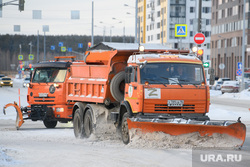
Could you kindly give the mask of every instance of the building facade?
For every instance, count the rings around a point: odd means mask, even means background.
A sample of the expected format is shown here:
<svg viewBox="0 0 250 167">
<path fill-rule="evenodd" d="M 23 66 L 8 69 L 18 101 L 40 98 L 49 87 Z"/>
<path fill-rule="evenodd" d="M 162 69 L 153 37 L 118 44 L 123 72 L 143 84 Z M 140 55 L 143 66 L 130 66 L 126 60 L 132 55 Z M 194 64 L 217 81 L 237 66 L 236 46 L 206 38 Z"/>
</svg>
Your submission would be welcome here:
<svg viewBox="0 0 250 167">
<path fill-rule="evenodd" d="M 137 26 L 139 30 L 137 36 L 137 37 L 141 43 L 160 43 L 165 45 L 171 48 L 190 49 L 196 45 L 194 41 L 194 36 L 198 31 L 198 0 L 138 0 L 138 19 Z M 211 0 L 202 0 L 202 21 L 201 32 L 205 35 L 206 39 L 201 47 L 204 51 L 203 60 L 206 61 L 210 59 L 210 47 L 211 25 Z M 187 24 L 187 37 L 175 37 L 175 24 Z"/>
<path fill-rule="evenodd" d="M 237 70 L 240 68 L 238 64 L 242 62 L 242 46 L 244 43 L 246 49 L 245 54 L 245 64 L 244 64 L 246 73 L 249 69 L 250 65 L 250 32 L 250 23 L 248 15 L 249 11 L 249 0 L 246 1 L 245 8 L 246 20 L 243 20 L 243 14 L 244 0 L 212 0 L 212 18 L 211 25 L 212 29 L 211 42 L 211 60 L 212 66 L 215 70 L 215 75 L 218 77 L 228 77 L 235 80 L 237 75 Z M 243 22 L 245 22 L 245 41 L 242 41 L 243 31 Z"/>
</svg>

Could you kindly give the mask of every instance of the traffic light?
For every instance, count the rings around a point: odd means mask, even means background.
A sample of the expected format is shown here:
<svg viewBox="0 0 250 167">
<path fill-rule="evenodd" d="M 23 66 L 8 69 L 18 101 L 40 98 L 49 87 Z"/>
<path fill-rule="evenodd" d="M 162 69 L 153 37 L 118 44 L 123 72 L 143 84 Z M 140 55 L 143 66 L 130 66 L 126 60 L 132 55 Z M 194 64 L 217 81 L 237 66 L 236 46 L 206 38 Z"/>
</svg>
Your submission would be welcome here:
<svg viewBox="0 0 250 167">
<path fill-rule="evenodd" d="M 198 56 L 203 56 L 203 51 L 204 53 L 203 49 L 199 49 L 197 52 Z"/>
<path fill-rule="evenodd" d="M 24 11 L 24 6 L 25 0 L 19 0 L 19 9 L 20 13 L 22 11 Z"/>
<path fill-rule="evenodd" d="M 29 67 L 31 71 L 35 70 L 32 68 L 32 64 L 29 64 Z"/>
<path fill-rule="evenodd" d="M 203 56 L 204 50 L 203 49 L 199 49 L 197 52 L 198 58 L 201 60 L 203 60 Z"/>
<path fill-rule="evenodd" d="M 88 42 L 88 48 L 92 47 L 91 46 L 91 42 Z"/>
<path fill-rule="evenodd" d="M 22 63 L 21 65 L 20 63 L 20 70 L 24 70 Z"/>
</svg>

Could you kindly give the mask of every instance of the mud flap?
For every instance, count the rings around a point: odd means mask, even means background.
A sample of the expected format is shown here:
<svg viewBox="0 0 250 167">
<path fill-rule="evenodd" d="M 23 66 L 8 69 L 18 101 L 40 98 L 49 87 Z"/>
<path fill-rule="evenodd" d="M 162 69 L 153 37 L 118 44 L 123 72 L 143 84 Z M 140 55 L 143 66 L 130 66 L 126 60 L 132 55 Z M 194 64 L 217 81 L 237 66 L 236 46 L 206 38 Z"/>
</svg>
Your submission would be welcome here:
<svg viewBox="0 0 250 167">
<path fill-rule="evenodd" d="M 216 133 L 221 134 L 226 134 L 232 137 L 239 139 L 241 142 L 241 144 L 239 144 L 239 147 L 242 147 L 244 143 L 246 135 L 246 126 L 242 123 L 238 122 L 231 124 L 227 126 L 211 125 L 191 124 L 168 123 L 156 122 L 142 122 L 131 120 L 131 118 L 127 119 L 128 124 L 128 128 L 129 130 L 134 129 L 139 129 L 144 133 L 162 132 L 174 136 L 191 133 L 195 132 L 199 132 L 200 136 L 211 136 Z"/>
<path fill-rule="evenodd" d="M 9 103 L 5 105 L 3 109 L 3 112 L 6 116 L 6 113 L 5 109 L 11 106 L 13 106 L 16 110 L 17 114 L 16 121 L 16 129 L 18 130 L 22 125 L 24 123 L 23 118 L 22 112 L 20 108 L 15 101 L 13 105 L 13 103 Z"/>
</svg>

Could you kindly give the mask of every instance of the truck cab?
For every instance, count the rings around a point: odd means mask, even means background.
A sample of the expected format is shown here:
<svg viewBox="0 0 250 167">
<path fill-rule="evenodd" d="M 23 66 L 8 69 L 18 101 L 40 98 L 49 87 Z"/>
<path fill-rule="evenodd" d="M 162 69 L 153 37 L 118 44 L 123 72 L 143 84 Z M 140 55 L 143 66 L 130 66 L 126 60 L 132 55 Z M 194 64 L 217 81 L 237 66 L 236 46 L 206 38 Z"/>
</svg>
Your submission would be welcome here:
<svg viewBox="0 0 250 167">
<path fill-rule="evenodd" d="M 69 71 L 70 66 L 72 63 L 72 61 L 59 61 L 59 57 L 57 61 L 43 62 L 34 65 L 34 71 L 30 82 L 28 86 L 28 90 L 27 99 L 29 106 L 22 109 L 23 111 L 27 112 L 28 117 L 25 119 L 30 119 L 33 121 L 42 120 L 47 128 L 54 128 L 58 121 L 65 123 L 72 120 L 72 111 L 71 111 L 73 104 L 66 102 L 66 82 L 70 76 Z"/>
<path fill-rule="evenodd" d="M 188 55 L 171 54 L 165 53 L 167 54 L 148 54 L 134 55 L 129 58 L 125 73 L 125 95 L 123 104 L 128 108 L 130 108 L 130 115 L 140 115 L 152 117 L 164 116 L 166 117 L 170 115 L 180 117 L 187 117 L 191 119 L 206 120 L 209 118 L 205 115 L 209 110 L 210 98 L 209 91 L 209 87 L 207 86 L 202 63 L 199 59 L 194 56 Z"/>
</svg>

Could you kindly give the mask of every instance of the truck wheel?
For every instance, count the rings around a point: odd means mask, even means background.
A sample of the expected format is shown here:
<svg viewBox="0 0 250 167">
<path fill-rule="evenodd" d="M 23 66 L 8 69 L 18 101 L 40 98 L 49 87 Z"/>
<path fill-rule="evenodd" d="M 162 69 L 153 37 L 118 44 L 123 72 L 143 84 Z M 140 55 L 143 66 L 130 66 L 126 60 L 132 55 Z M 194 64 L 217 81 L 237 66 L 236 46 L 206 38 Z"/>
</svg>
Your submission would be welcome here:
<svg viewBox="0 0 250 167">
<path fill-rule="evenodd" d="M 82 138 L 84 137 L 83 132 L 83 113 L 80 109 L 79 107 L 75 112 L 73 121 L 74 133 L 76 138 Z"/>
<path fill-rule="evenodd" d="M 43 122 L 46 128 L 55 128 L 57 124 L 57 121 L 49 121 L 45 119 Z"/>
<path fill-rule="evenodd" d="M 123 100 L 124 98 L 125 81 L 125 73 L 126 72 L 122 71 L 120 72 L 113 77 L 111 82 L 110 87 L 111 93 L 114 99 L 119 102 Z"/>
<path fill-rule="evenodd" d="M 129 132 L 128 128 L 127 119 L 129 117 L 128 113 L 124 113 L 122 120 L 121 127 L 121 131 L 122 139 L 124 144 L 128 144 L 130 141 Z"/>
<path fill-rule="evenodd" d="M 84 117 L 83 127 L 84 131 L 84 137 L 88 138 L 93 132 L 93 122 L 91 114 L 91 109 L 88 109 L 85 114 Z"/>
</svg>

